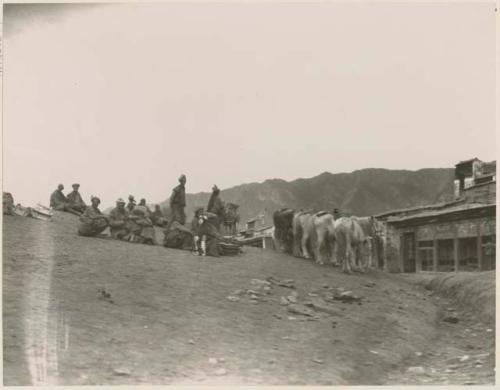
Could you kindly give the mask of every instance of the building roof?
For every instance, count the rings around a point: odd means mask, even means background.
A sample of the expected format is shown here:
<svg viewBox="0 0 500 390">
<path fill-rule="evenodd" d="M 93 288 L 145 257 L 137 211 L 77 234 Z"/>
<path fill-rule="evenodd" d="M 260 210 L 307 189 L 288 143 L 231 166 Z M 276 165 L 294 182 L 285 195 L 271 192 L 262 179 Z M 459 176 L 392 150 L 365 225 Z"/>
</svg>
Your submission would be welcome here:
<svg viewBox="0 0 500 390">
<path fill-rule="evenodd" d="M 421 211 L 432 210 L 439 210 L 456 205 L 465 203 L 466 199 L 459 199 L 454 201 L 444 202 L 428 205 L 418 206 L 410 208 L 400 209 L 390 211 L 374 215 L 375 218 L 381 218 L 388 217 L 399 214 L 412 213 L 412 215 Z"/>
<path fill-rule="evenodd" d="M 387 221 L 387 223 L 392 223 L 405 225 L 409 223 L 415 224 L 432 222 L 437 221 L 442 221 L 452 219 L 460 219 L 461 217 L 470 218 L 492 215 L 495 216 L 496 204 L 469 203 L 467 204 L 462 204 L 439 210 L 431 210 L 408 216 L 396 217 L 390 217 Z"/>
</svg>

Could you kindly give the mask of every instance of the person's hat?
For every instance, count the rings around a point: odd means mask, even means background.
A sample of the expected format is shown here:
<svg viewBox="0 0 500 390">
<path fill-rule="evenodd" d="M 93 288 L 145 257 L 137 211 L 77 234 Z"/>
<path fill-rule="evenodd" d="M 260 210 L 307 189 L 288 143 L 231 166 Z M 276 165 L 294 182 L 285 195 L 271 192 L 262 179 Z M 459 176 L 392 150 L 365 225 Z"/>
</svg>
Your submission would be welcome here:
<svg viewBox="0 0 500 390">
<path fill-rule="evenodd" d="M 99 203 L 101 202 L 99 198 L 95 196 L 91 196 L 91 201 L 97 200 Z"/>
<path fill-rule="evenodd" d="M 78 187 L 80 187 L 80 184 L 76 183 L 72 184 L 72 186 L 73 188 Z"/>
<path fill-rule="evenodd" d="M 125 202 L 122 198 L 118 198 L 116 202 L 116 203 L 120 203 L 125 204 Z"/>
<path fill-rule="evenodd" d="M 186 179 L 186 175 L 185 174 L 181 174 L 178 180 L 180 181 L 184 179 L 185 180 Z"/>
<path fill-rule="evenodd" d="M 128 198 L 128 199 L 132 201 L 133 199 L 134 201 L 134 196 L 133 195 L 129 195 Z"/>
</svg>

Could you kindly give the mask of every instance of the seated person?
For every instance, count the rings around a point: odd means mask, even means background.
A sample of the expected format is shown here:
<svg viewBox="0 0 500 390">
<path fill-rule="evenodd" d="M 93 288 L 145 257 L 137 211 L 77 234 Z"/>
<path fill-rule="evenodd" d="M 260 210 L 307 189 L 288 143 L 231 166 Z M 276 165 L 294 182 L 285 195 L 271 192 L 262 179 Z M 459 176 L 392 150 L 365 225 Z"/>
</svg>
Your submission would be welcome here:
<svg viewBox="0 0 500 390">
<path fill-rule="evenodd" d="M 188 250 L 193 250 L 193 234 L 190 229 L 186 227 L 179 222 L 175 220 L 168 224 L 167 229 L 164 229 L 164 242 L 163 244 L 165 247 L 172 248 Z"/>
<path fill-rule="evenodd" d="M 108 221 L 107 217 L 102 214 L 98 207 L 100 203 L 100 199 L 97 197 L 91 197 L 91 206 L 88 207 L 80 218 L 81 223 L 78 229 L 78 234 L 85 236 L 96 236 L 103 232 L 108 226 Z"/>
<path fill-rule="evenodd" d="M 76 215 L 81 215 L 81 212 L 72 208 L 63 192 L 64 186 L 61 184 L 59 184 L 56 190 L 51 194 L 50 201 L 50 207 L 55 210 L 60 211 L 64 211 L 69 212 Z"/>
<path fill-rule="evenodd" d="M 116 239 L 125 239 L 128 237 L 129 231 L 127 228 L 127 222 L 129 213 L 125 207 L 125 201 L 120 198 L 116 202 L 116 207 L 110 212 L 109 217 L 109 221 L 111 236 Z"/>
<path fill-rule="evenodd" d="M 80 185 L 76 183 L 72 185 L 73 191 L 68 194 L 67 197 L 68 206 L 74 210 L 83 213 L 87 207 L 81 196 L 80 192 L 79 194 L 79 189 Z"/>
<path fill-rule="evenodd" d="M 129 215 L 127 220 L 126 227 L 129 231 L 129 236 L 128 240 L 131 242 L 138 243 L 150 244 L 152 245 L 156 244 L 155 233 L 152 221 L 148 218 L 147 214 L 147 210 L 142 206 L 136 206 L 133 210 Z"/>
<path fill-rule="evenodd" d="M 195 252 L 202 256 L 209 256 L 220 257 L 219 244 L 221 237 L 217 229 L 218 221 L 218 216 L 212 213 L 205 212 L 198 215 L 198 222 L 195 230 L 196 234 L 195 239 Z"/>
</svg>

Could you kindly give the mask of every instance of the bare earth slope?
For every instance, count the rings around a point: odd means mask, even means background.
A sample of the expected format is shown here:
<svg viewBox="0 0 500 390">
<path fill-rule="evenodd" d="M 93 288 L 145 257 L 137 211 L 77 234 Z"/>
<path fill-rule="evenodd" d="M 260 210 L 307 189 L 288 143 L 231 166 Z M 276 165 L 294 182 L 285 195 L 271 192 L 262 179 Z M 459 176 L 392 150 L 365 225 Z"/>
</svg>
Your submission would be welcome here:
<svg viewBox="0 0 500 390">
<path fill-rule="evenodd" d="M 77 217 L 58 213 L 52 223 L 18 217 L 4 217 L 3 289 L 4 385 L 47 384 L 79 385 L 96 384 L 306 384 L 311 385 L 409 383 L 493 383 L 493 349 L 494 334 L 459 310 L 460 323 L 454 324 L 443 323 L 442 317 L 453 304 L 401 276 L 373 272 L 363 275 L 345 276 L 336 268 L 316 266 L 309 261 L 251 248 L 238 258 L 199 258 L 187 252 L 94 238 L 76 236 Z M 450 346 L 456 346 L 454 358 L 461 357 L 464 349 L 470 356 L 483 354 L 481 367 L 471 369 L 466 376 L 440 369 L 433 373 L 429 366 L 424 374 L 408 374 L 409 365 L 422 365 L 421 361 L 441 361 L 436 356 Z M 269 294 L 259 295 L 253 304 L 246 290 L 257 288 L 252 279 L 263 280 L 271 276 L 280 280 L 293 279 L 298 295 L 298 306 L 280 305 L 281 297 L 292 295 L 293 289 L 274 285 Z M 353 304 L 327 300 L 328 294 L 338 288 L 351 291 L 364 299 Z M 476 325 L 480 326 L 468 340 L 442 341 L 443 332 L 462 333 Z M 325 297 L 323 311 L 300 304 Z M 111 293 L 112 302 L 99 297 L 97 290 L 105 284 Z M 308 309 L 313 317 L 291 312 L 294 308 Z"/>
</svg>

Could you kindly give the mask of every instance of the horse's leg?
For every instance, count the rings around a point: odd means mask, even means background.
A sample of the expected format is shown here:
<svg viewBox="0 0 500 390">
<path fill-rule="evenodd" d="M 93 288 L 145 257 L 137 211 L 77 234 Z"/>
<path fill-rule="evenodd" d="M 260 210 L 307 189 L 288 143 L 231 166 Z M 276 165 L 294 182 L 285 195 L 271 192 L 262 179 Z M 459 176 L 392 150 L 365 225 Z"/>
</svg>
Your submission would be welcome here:
<svg viewBox="0 0 500 390">
<path fill-rule="evenodd" d="M 343 261 L 343 272 L 351 274 L 352 273 L 351 264 L 351 252 L 352 250 L 351 245 L 351 241 L 349 236 L 349 232 L 348 231 L 345 235 L 345 239 L 344 243 L 345 247 L 345 255 Z"/>
<path fill-rule="evenodd" d="M 303 231 L 301 242 L 303 257 L 307 259 L 310 259 L 311 257 L 307 249 L 307 243 L 309 238 L 309 234 L 307 232 Z"/>
<path fill-rule="evenodd" d="M 293 229 L 293 255 L 296 257 L 300 257 L 300 228 L 294 222 Z"/>
<path fill-rule="evenodd" d="M 318 264 L 322 265 L 325 263 L 324 262 L 321 256 L 321 249 L 323 245 L 324 239 L 324 234 L 322 234 L 321 229 L 322 228 L 317 228 L 316 231 L 317 238 L 315 248 L 314 246 L 315 254 L 315 262 Z"/>
</svg>

